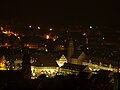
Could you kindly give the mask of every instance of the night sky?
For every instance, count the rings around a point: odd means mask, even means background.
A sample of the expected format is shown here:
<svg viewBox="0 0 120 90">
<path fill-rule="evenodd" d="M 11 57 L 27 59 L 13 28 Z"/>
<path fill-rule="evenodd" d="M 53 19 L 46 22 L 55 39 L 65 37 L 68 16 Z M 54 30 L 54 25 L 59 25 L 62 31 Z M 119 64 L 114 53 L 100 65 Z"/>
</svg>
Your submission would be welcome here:
<svg viewBox="0 0 120 90">
<path fill-rule="evenodd" d="M 1 21 L 11 22 L 14 21 L 22 22 L 37 23 L 41 23 L 60 24 L 97 24 L 114 25 L 120 25 L 119 20 L 120 22 L 119 3 L 119 2 L 112 1 L 108 0 L 81 0 L 77 1 L 73 0 L 36 0 L 2 0 L 0 4 L 0 17 Z"/>
</svg>

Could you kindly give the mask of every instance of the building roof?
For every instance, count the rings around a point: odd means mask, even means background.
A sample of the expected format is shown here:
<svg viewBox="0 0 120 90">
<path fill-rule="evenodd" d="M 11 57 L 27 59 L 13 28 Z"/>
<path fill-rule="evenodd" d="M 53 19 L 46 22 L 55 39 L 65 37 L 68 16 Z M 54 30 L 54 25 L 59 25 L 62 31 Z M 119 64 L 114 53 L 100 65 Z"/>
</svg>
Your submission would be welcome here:
<svg viewBox="0 0 120 90">
<path fill-rule="evenodd" d="M 81 55 L 82 51 L 80 50 L 76 50 L 72 56 L 70 57 L 73 58 L 77 58 Z"/>
<path fill-rule="evenodd" d="M 68 63 L 64 63 L 64 64 L 61 68 L 70 69 L 82 71 L 88 66 L 82 65 L 72 64 Z"/>
<path fill-rule="evenodd" d="M 72 56 L 71 58 L 82 59 L 87 59 L 87 57 L 86 53 L 80 50 L 76 50 Z"/>
<path fill-rule="evenodd" d="M 117 67 L 118 63 L 117 61 L 109 60 L 105 58 L 100 58 L 93 56 L 89 56 L 88 55 L 89 59 L 87 59 L 92 61 L 92 63 L 96 63 L 97 64 L 102 63 L 102 66 L 110 65 L 110 64 L 115 67 Z"/>
<path fill-rule="evenodd" d="M 37 62 L 33 62 L 32 65 L 32 66 L 36 66 L 41 67 L 39 66 L 44 67 L 48 66 L 49 68 L 49 66 L 52 67 L 58 67 L 57 63 L 56 62 L 56 58 L 57 56 L 53 54 L 49 53 L 42 53 L 44 54 L 35 55 L 31 56 L 36 59 L 35 61 Z M 59 55 L 58 56 L 59 58 Z"/>
<path fill-rule="evenodd" d="M 103 70 L 100 69 L 98 72 L 99 75 L 108 77 L 112 72 L 113 71 Z"/>
</svg>

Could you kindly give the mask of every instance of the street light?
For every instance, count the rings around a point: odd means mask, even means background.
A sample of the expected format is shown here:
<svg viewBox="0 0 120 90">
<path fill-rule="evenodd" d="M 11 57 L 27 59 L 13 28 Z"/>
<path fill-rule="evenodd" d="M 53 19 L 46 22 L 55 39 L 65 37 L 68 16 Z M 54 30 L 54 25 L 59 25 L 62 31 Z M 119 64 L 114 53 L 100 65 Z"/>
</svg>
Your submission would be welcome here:
<svg viewBox="0 0 120 90">
<path fill-rule="evenodd" d="M 94 27 L 90 26 L 89 28 L 92 29 Z"/>
<path fill-rule="evenodd" d="M 28 27 L 31 28 L 31 26 Z"/>
<path fill-rule="evenodd" d="M 46 35 L 46 39 L 49 39 L 51 37 L 48 35 Z"/>
<path fill-rule="evenodd" d="M 39 25 L 38 28 L 39 29 L 40 29 Z"/>
<path fill-rule="evenodd" d="M 50 28 L 50 31 L 52 31 L 52 28 Z"/>
<path fill-rule="evenodd" d="M 0 26 L 1 30 L 3 30 L 3 27 L 1 27 Z"/>
<path fill-rule="evenodd" d="M 105 39 L 103 36 L 103 41 Z"/>
</svg>

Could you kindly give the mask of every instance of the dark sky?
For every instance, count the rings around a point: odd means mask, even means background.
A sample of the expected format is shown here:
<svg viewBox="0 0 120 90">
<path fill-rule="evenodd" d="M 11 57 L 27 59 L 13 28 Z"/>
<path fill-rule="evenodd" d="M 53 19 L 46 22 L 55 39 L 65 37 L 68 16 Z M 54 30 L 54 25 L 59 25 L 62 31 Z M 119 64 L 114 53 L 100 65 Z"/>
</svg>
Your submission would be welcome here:
<svg viewBox="0 0 120 90">
<path fill-rule="evenodd" d="M 60 24 L 64 23 L 71 24 L 69 23 L 76 24 L 82 23 L 91 24 L 102 24 L 115 25 L 119 25 L 120 18 L 119 7 L 119 3 L 114 0 L 113 1 L 107 0 L 81 0 L 77 1 L 73 0 L 36 0 L 2 0 L 0 4 L 0 19 L 3 21 L 17 21 L 26 22 L 30 22 L 35 23 L 33 22 L 40 23 L 49 23 Z"/>
</svg>

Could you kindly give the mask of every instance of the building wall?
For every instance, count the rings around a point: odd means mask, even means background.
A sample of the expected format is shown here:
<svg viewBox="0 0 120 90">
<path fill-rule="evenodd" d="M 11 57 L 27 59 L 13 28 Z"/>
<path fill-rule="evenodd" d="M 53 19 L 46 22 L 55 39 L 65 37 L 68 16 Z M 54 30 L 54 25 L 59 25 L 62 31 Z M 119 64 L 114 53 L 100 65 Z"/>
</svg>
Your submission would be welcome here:
<svg viewBox="0 0 120 90">
<path fill-rule="evenodd" d="M 92 71 L 96 71 L 97 69 L 97 71 L 101 69 L 104 70 L 109 70 L 115 72 L 117 72 L 117 68 L 109 67 L 101 66 L 103 65 L 94 64 L 91 62 L 84 62 L 81 64 L 85 65 L 89 65 L 88 66 Z"/>
<path fill-rule="evenodd" d="M 74 64 L 78 64 L 78 59 L 72 58 L 71 59 L 71 63 Z"/>
<path fill-rule="evenodd" d="M 51 77 L 55 76 L 58 71 L 58 67 L 41 67 L 31 66 L 32 76 L 38 77 L 39 76 L 42 74 L 45 74 L 49 77 Z"/>
</svg>

